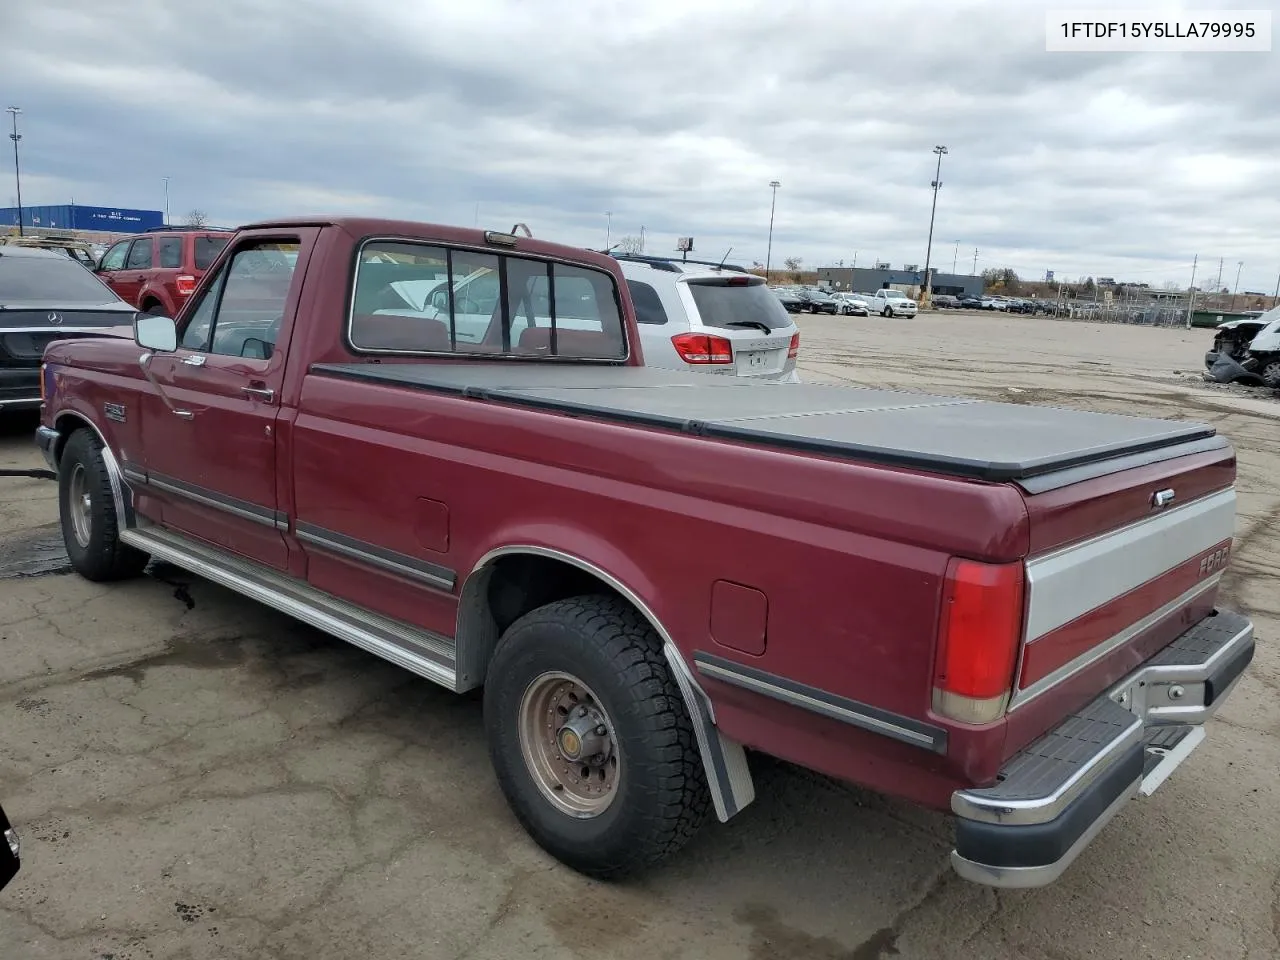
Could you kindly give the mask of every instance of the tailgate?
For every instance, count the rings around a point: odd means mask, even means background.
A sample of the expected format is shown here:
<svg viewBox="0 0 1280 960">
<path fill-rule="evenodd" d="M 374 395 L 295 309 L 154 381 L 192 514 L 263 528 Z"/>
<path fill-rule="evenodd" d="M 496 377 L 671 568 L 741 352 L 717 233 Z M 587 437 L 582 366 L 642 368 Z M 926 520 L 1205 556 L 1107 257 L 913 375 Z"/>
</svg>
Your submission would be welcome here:
<svg viewBox="0 0 1280 960">
<path fill-rule="evenodd" d="M 1011 720 L 1042 697 L 1069 688 L 1074 699 L 1089 699 L 1109 687 L 1212 610 L 1231 549 L 1236 513 L 1235 456 L 1229 448 L 1204 451 L 1037 493 L 1024 493 L 1030 519 L 1032 551 L 1026 563 L 1025 635 L 1010 705 Z M 1054 711 L 1040 711 L 1041 725 L 1013 724 L 1008 751 L 1016 750 L 1051 722 Z"/>
</svg>

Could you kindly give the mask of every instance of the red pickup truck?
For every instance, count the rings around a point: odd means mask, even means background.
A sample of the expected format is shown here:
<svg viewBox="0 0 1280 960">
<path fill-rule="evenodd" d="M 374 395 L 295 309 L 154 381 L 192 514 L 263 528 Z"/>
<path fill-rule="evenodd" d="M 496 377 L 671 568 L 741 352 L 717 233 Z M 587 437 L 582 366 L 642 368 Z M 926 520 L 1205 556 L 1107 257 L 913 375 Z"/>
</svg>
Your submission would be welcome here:
<svg viewBox="0 0 1280 960">
<path fill-rule="evenodd" d="M 966 879 L 1004 887 L 1051 883 L 1125 803 L 1156 788 L 1191 751 L 1254 653 L 1252 624 L 1215 603 L 1234 534 L 1235 454 L 1207 425 L 865 389 L 707 377 L 643 367 L 632 304 L 618 263 L 603 255 L 508 234 L 370 219 L 302 219 L 254 224 L 237 232 L 178 317 L 140 316 L 129 339 L 55 342 L 45 352 L 43 421 L 36 438 L 59 477 L 61 522 L 74 568 L 95 581 L 138 575 L 150 557 L 178 564 L 459 692 L 482 686 L 491 761 L 513 812 L 539 844 L 575 869 L 604 878 L 638 870 L 679 849 L 711 811 L 728 821 L 754 798 L 747 748 L 955 814 L 954 868 Z M 498 303 L 471 303 L 469 279 L 490 272 L 500 280 Z"/>
</svg>

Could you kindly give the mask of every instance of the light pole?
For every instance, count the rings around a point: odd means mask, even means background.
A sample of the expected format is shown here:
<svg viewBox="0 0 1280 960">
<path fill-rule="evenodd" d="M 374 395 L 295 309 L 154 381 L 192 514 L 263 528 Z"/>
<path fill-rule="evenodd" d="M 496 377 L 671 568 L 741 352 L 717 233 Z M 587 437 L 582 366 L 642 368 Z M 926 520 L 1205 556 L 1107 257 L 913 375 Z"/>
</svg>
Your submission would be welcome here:
<svg viewBox="0 0 1280 960">
<path fill-rule="evenodd" d="M 1188 289 L 1188 303 L 1185 324 L 1186 329 L 1191 329 L 1194 306 L 1195 292 L 1195 277 L 1198 264 L 1198 252 L 1194 257 L 1190 283 Z"/>
<path fill-rule="evenodd" d="M 165 176 L 161 178 L 164 184 L 164 226 L 169 226 L 169 188 L 170 176 Z"/>
<path fill-rule="evenodd" d="M 953 255 L 953 269 L 952 273 L 954 277 L 957 266 L 959 241 L 955 241 L 955 249 Z"/>
<path fill-rule="evenodd" d="M 11 114 L 13 131 L 10 135 L 14 145 L 15 178 L 18 228 L 19 236 L 24 236 L 23 218 L 20 183 L 19 150 L 19 142 L 22 138 L 17 129 L 17 117 L 22 111 L 18 106 L 8 106 L 5 111 Z"/>
<path fill-rule="evenodd" d="M 776 206 L 776 194 L 777 190 L 781 185 L 779 180 L 773 180 L 768 183 L 772 191 L 771 210 L 768 237 L 765 279 L 766 277 L 766 284 L 769 280 L 771 261 L 771 252 L 772 236 L 774 221 L 774 217 Z"/>
<path fill-rule="evenodd" d="M 611 240 L 611 226 L 612 212 L 608 210 L 605 214 L 607 219 L 606 241 L 605 248 L 606 252 L 609 248 Z"/>
<path fill-rule="evenodd" d="M 1237 304 L 1237 298 L 1240 275 L 1242 270 L 1243 262 L 1238 262 L 1238 266 L 1237 273 L 1233 287 L 1231 309 L 1235 311 Z"/>
<path fill-rule="evenodd" d="M 933 233 L 938 190 L 941 185 L 940 176 L 940 166 L 942 156 L 949 152 L 947 147 L 943 145 L 936 145 L 932 150 L 937 156 L 937 166 L 934 180 L 931 185 L 933 189 L 933 196 L 925 265 L 925 292 L 924 299 L 926 308 L 929 304 L 931 299 L 932 280 L 930 270 L 932 233 Z"/>
</svg>

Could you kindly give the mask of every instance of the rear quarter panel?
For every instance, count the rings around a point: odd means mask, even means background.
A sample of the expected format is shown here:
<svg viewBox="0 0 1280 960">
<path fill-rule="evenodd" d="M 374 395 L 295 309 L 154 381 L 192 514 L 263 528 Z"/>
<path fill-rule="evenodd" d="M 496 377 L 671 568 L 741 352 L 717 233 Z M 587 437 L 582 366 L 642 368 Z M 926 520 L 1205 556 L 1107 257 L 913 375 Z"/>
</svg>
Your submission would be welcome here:
<svg viewBox="0 0 1280 960">
<path fill-rule="evenodd" d="M 750 447 L 403 388 L 309 373 L 303 381 L 299 413 L 290 431 L 294 465 L 294 510 L 304 521 L 448 568 L 462 581 L 491 550 L 524 544 L 558 550 L 594 564 L 625 584 L 651 608 L 689 660 L 698 649 L 909 717 L 927 719 L 941 580 L 951 554 L 1006 561 L 1026 555 L 1027 535 L 1023 502 L 1013 489 Z M 808 766 L 937 804 L 965 774 L 951 760 L 707 680 L 720 723 L 729 736 Z M 325 589 L 451 635 L 455 607 L 418 589 L 391 590 L 340 560 L 311 567 Z M 752 587 L 768 597 L 766 647 L 758 657 L 719 645 L 710 635 L 710 597 L 716 579 Z M 418 531 L 423 500 L 447 505 L 449 543 L 427 545 Z M 981 731 L 983 750 L 998 759 L 1003 730 Z M 974 752 L 961 736 L 957 757 Z"/>
</svg>

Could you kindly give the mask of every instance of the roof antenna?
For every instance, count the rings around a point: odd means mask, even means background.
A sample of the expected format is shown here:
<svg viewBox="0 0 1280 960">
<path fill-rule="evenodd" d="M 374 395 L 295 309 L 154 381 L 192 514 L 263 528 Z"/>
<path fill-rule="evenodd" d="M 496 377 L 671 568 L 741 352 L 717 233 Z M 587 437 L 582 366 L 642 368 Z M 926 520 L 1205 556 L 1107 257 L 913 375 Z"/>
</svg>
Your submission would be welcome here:
<svg viewBox="0 0 1280 960">
<path fill-rule="evenodd" d="M 720 262 L 716 269 L 723 269 L 725 262 L 727 258 L 732 251 L 733 247 L 730 247 Z"/>
</svg>

